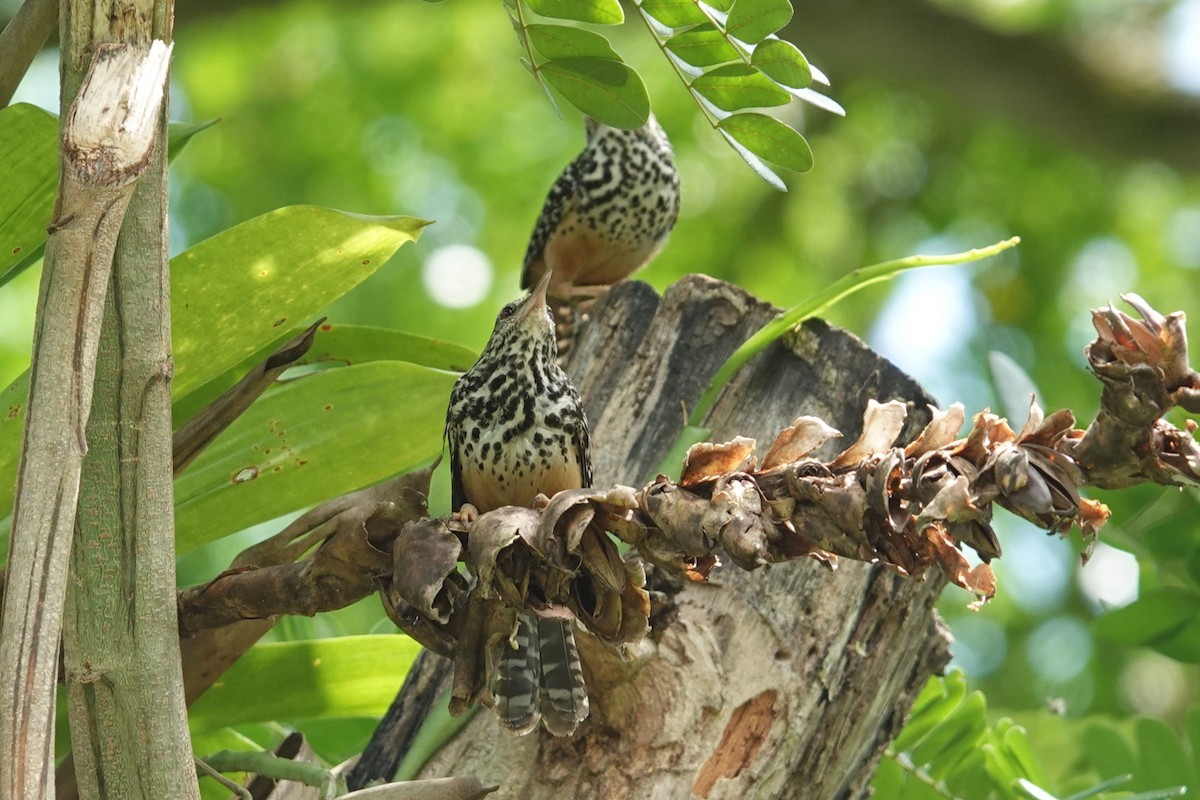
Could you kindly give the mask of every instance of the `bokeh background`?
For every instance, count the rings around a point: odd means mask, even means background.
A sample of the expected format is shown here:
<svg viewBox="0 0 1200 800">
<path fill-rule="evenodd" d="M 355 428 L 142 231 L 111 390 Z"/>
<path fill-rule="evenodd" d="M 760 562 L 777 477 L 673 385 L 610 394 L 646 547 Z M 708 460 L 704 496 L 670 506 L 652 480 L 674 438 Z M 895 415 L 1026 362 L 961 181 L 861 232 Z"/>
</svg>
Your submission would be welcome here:
<svg viewBox="0 0 1200 800">
<path fill-rule="evenodd" d="M 1089 310 L 1136 291 L 1161 310 L 1200 311 L 1200 0 L 805 0 L 784 34 L 832 79 L 828 93 L 847 110 L 844 119 L 796 102 L 779 113 L 808 136 L 817 162 L 808 174 L 787 174 L 788 193 L 769 189 L 708 126 L 636 17 L 605 33 L 647 82 L 655 111 L 675 145 L 683 179 L 683 214 L 667 249 L 640 277 L 660 290 L 686 273 L 701 272 L 737 283 L 781 307 L 800 301 L 858 266 L 915 253 L 951 252 L 1020 235 L 1021 247 L 976 266 L 923 270 L 863 292 L 830 311 L 832 321 L 858 334 L 927 386 L 943 404 L 961 400 L 971 414 L 990 407 L 1023 422 L 1030 387 L 1046 409 L 1068 407 L 1086 421 L 1097 406 L 1098 384 L 1085 373 L 1081 350 L 1091 335 Z M 328 311 L 332 321 L 385 325 L 482 347 L 499 305 L 515 296 L 523 250 L 549 184 L 583 144 L 582 121 L 565 103 L 561 119 L 518 61 L 518 48 L 500 3 L 479 0 L 334 3 L 309 0 L 240 3 L 179 0 L 171 99 L 173 119 L 221 121 L 194 138 L 171 168 L 172 251 L 281 205 L 318 204 L 370 214 L 410 214 L 436 220 L 420 240 Z M 1200 597 L 1200 509 L 1197 492 L 1149 487 L 1099 495 L 1115 512 L 1089 565 L 1080 568 L 1080 542 L 1057 539 L 1007 515 L 997 521 L 1003 549 L 998 598 L 976 613 L 964 592 L 949 588 L 940 605 L 955 634 L 955 662 L 988 697 L 991 713 L 1024 720 L 1042 751 L 1054 748 L 1054 718 L 1154 716 L 1182 732 L 1200 686 L 1200 603 L 1156 640 L 1133 644 L 1096 622 L 1108 612 L 1171 589 L 1175 598 Z M 0 386 L 27 366 L 37 275 L 31 269 L 0 296 Z M 374 601 L 318 620 L 288 620 L 274 636 L 383 631 L 387 624 Z M 56 109 L 57 54 L 43 52 L 16 99 Z M 209 578 L 254 531 L 181 560 L 181 583 Z M 0 16 L 11 14 L 15 0 L 2 0 Z"/>
</svg>

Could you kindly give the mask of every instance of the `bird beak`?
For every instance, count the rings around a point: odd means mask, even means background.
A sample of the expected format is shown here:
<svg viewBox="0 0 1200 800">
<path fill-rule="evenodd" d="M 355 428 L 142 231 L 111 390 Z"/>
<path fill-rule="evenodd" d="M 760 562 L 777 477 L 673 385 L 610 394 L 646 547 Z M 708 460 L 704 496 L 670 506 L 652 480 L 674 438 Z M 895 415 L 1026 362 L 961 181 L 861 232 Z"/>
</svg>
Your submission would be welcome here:
<svg viewBox="0 0 1200 800">
<path fill-rule="evenodd" d="M 527 319 L 535 314 L 543 313 L 547 306 L 547 292 L 553 273 L 548 269 L 541 279 L 532 291 L 524 306 L 522 320 Z"/>
</svg>

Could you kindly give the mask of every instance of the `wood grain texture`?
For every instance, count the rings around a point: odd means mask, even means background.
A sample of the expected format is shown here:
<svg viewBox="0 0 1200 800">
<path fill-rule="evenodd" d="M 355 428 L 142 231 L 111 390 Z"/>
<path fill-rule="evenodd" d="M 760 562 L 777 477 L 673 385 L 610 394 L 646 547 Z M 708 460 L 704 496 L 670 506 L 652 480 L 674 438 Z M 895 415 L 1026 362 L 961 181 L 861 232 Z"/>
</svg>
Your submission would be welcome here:
<svg viewBox="0 0 1200 800">
<path fill-rule="evenodd" d="M 505 735 L 491 714 L 480 714 L 426 765 L 422 776 L 469 775 L 502 786 L 495 796 L 509 798 L 862 798 L 883 749 L 900 727 L 916 693 L 948 661 L 947 640 L 932 610 L 943 581 L 916 582 L 868 565 L 844 561 L 832 574 L 814 562 L 797 562 L 750 573 L 723 567 L 708 584 L 692 584 L 661 596 L 669 605 L 656 611 L 654 631 L 625 663 L 588 635 L 578 637 L 594 709 L 572 739 Z M 622 284 L 598 303 L 575 349 L 569 371 L 577 381 L 590 415 L 597 487 L 619 481 L 636 485 L 657 464 L 684 422 L 681 404 L 693 404 L 724 359 L 776 311 L 735 286 L 693 275 L 669 288 L 661 301 L 641 283 Z M 756 437 L 764 451 L 776 431 L 801 414 L 819 414 L 854 441 L 867 400 L 899 398 L 911 404 L 910 434 L 926 422 L 929 399 L 917 385 L 846 332 L 817 321 L 755 358 L 720 396 L 708 419 L 717 441 L 739 434 Z"/>
</svg>

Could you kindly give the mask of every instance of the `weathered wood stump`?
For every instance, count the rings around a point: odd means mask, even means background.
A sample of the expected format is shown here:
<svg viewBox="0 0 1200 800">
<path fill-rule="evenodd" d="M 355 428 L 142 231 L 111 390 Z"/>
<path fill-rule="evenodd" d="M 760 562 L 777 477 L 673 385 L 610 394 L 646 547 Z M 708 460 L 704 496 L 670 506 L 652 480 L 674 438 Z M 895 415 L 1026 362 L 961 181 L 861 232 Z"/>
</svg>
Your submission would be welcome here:
<svg viewBox="0 0 1200 800">
<path fill-rule="evenodd" d="M 543 733 L 517 738 L 501 730 L 493 714 L 480 713 L 424 767 L 422 776 L 471 775 L 501 787 L 496 797 L 529 800 L 575 798 L 863 798 L 882 751 L 899 730 L 918 690 L 948 662 L 948 639 L 932 608 L 944 582 L 937 576 L 919 582 L 867 564 L 843 560 L 834 573 L 810 560 L 750 572 L 723 566 L 708 583 L 679 586 L 651 576 L 656 602 L 652 633 L 625 663 L 588 635 L 579 636 L 593 711 L 576 736 L 557 740 Z M 694 404 L 721 363 L 776 311 L 734 285 L 690 275 L 669 288 L 662 299 L 644 283 L 623 283 L 601 300 L 573 350 L 569 370 L 581 389 L 591 426 L 596 485 L 639 484 L 660 461 L 684 423 L 684 408 Z M 929 399 L 920 386 L 848 333 L 815 320 L 750 362 L 723 392 L 706 419 L 715 442 L 744 434 L 765 443 L 801 413 L 820 416 L 843 432 L 843 445 L 858 436 L 867 399 L 906 401 L 910 410 L 905 440 L 927 424 Z"/>
</svg>

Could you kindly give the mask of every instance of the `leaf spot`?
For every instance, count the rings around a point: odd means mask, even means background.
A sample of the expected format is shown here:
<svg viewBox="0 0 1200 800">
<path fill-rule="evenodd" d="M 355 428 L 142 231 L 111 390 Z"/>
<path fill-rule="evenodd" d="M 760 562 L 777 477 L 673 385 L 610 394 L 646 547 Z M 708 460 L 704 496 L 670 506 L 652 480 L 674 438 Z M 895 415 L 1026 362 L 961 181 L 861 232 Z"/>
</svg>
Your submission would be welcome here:
<svg viewBox="0 0 1200 800">
<path fill-rule="evenodd" d="M 286 316 L 285 318 L 281 318 L 274 323 L 273 322 L 273 327 L 278 327 L 285 323 L 287 320 Z"/>
<path fill-rule="evenodd" d="M 250 481 L 258 477 L 259 471 L 256 465 L 240 469 L 233 477 L 232 482 L 236 484 Z"/>
</svg>

